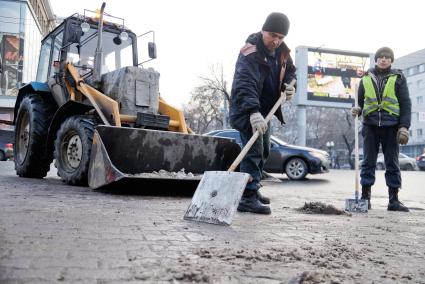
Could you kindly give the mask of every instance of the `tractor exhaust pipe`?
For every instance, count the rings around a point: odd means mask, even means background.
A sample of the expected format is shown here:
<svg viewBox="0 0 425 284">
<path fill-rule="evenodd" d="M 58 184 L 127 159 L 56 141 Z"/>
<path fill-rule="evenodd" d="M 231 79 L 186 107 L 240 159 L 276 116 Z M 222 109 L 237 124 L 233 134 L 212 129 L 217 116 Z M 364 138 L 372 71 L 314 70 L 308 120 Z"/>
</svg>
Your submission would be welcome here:
<svg viewBox="0 0 425 284">
<path fill-rule="evenodd" d="M 99 18 L 98 38 L 96 52 L 95 50 L 94 62 L 94 66 L 93 75 L 94 83 L 99 84 L 101 80 L 101 71 L 103 60 L 102 39 L 103 41 L 103 16 L 106 3 L 104 2 L 103 1 L 101 8 Z"/>
</svg>

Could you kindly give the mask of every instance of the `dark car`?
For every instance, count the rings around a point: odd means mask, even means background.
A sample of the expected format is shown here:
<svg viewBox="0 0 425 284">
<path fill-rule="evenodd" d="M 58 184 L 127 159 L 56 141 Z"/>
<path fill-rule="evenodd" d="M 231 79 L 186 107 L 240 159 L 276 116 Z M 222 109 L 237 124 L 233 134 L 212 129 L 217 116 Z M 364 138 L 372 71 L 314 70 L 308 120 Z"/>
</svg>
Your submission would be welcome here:
<svg viewBox="0 0 425 284">
<path fill-rule="evenodd" d="M 289 179 L 296 180 L 304 179 L 307 174 L 315 174 L 328 172 L 330 165 L 330 158 L 327 152 L 317 149 L 292 145 L 289 144 L 271 135 L 271 146 L 270 155 L 265 165 L 264 170 L 270 173 L 285 173 Z M 205 135 L 233 138 L 242 148 L 241 138 L 239 132 L 233 129 L 227 130 L 217 130 L 204 134 Z"/>
<path fill-rule="evenodd" d="M 0 161 L 5 161 L 8 159 L 13 157 L 13 144 L 12 144 L 14 140 L 14 132 L 15 131 L 11 130 L 0 129 Z"/>
<path fill-rule="evenodd" d="M 421 154 L 423 155 L 417 157 L 416 159 L 417 165 L 419 169 L 420 170 L 425 171 L 425 154 Z"/>
</svg>

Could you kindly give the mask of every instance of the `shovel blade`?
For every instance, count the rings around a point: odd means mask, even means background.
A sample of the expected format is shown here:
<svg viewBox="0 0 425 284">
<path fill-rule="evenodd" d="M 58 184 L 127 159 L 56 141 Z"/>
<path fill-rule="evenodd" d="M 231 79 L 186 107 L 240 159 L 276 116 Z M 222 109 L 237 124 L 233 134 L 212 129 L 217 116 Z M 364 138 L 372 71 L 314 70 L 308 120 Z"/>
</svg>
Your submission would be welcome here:
<svg viewBox="0 0 425 284">
<path fill-rule="evenodd" d="M 345 205 L 345 211 L 350 212 L 363 213 L 367 213 L 368 211 L 368 200 L 364 199 L 346 199 Z"/>
<path fill-rule="evenodd" d="M 244 190 L 248 182 L 250 175 L 246 173 L 222 171 L 206 171 L 203 176 L 197 188 L 190 204 L 183 218 L 187 220 L 202 222 L 220 225 L 230 225 L 232 221 Z"/>
</svg>

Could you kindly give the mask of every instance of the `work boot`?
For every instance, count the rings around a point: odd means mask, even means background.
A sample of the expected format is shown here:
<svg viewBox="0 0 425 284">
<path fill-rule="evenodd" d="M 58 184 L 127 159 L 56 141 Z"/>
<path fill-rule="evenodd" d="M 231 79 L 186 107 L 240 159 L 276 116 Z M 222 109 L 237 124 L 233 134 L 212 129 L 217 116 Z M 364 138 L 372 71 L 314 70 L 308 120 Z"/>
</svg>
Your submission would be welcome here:
<svg viewBox="0 0 425 284">
<path fill-rule="evenodd" d="M 362 190 L 361 199 L 365 199 L 368 200 L 368 208 L 370 211 L 371 207 L 371 186 L 362 186 Z"/>
<path fill-rule="evenodd" d="M 257 190 L 245 190 L 241 199 L 238 207 L 237 210 L 241 212 L 248 212 L 260 214 L 271 214 L 271 210 L 270 207 L 263 205 L 259 200 L 257 196 Z"/>
<path fill-rule="evenodd" d="M 409 210 L 405 205 L 404 207 L 403 203 L 398 200 L 398 193 L 399 189 L 397 188 L 389 188 L 388 193 L 389 191 L 389 201 L 387 209 L 389 211 L 394 211 L 409 212 Z"/>
<path fill-rule="evenodd" d="M 263 204 L 270 204 L 270 198 L 263 196 L 259 191 L 258 189 L 257 192 L 256 190 L 258 200 Z"/>
</svg>

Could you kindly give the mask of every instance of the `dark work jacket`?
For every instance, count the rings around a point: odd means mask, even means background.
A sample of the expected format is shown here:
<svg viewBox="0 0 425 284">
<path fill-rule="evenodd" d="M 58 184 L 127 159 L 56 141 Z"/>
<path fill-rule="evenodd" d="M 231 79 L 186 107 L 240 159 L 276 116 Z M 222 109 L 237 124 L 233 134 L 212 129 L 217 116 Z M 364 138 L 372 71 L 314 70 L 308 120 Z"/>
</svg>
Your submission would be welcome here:
<svg viewBox="0 0 425 284">
<path fill-rule="evenodd" d="M 295 67 L 290 56 L 290 51 L 284 42 L 275 50 L 275 57 L 278 61 L 279 76 L 282 82 L 273 82 L 278 85 L 277 87 L 271 86 L 264 87 L 265 82 L 271 82 L 265 79 L 271 74 L 271 68 L 267 59 L 268 52 L 264 46 L 261 32 L 248 36 L 246 44 L 240 51 L 236 64 L 231 93 L 230 102 L 230 122 L 232 127 L 240 131 L 246 131 L 251 129 L 249 117 L 252 113 L 259 112 L 265 117 L 280 97 L 281 91 L 285 90 L 285 83 L 289 83 L 296 78 Z M 283 124 L 284 122 L 281 107 L 274 114 Z M 272 90 L 276 90 L 276 93 L 268 93 L 265 89 Z"/>
<path fill-rule="evenodd" d="M 397 75 L 395 86 L 395 92 L 400 108 L 400 116 L 392 115 L 384 110 L 371 112 L 367 117 L 363 117 L 363 123 L 367 125 L 380 126 L 396 126 L 409 128 L 411 121 L 411 104 L 406 79 L 401 70 L 397 69 L 390 69 L 383 70 L 379 69 L 376 67 L 371 69 L 365 74 L 370 74 L 372 77 L 372 82 L 376 93 L 378 97 L 378 103 L 381 102 L 385 86 L 390 75 Z M 365 95 L 365 91 L 362 80 L 359 85 L 358 94 L 358 101 L 359 107 L 363 110 Z"/>
</svg>

